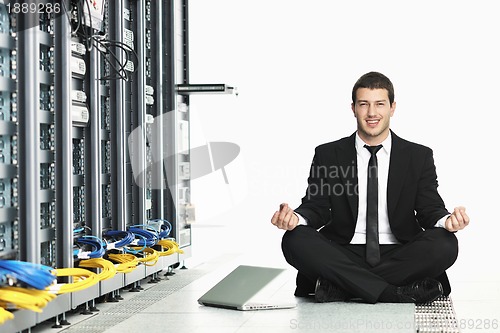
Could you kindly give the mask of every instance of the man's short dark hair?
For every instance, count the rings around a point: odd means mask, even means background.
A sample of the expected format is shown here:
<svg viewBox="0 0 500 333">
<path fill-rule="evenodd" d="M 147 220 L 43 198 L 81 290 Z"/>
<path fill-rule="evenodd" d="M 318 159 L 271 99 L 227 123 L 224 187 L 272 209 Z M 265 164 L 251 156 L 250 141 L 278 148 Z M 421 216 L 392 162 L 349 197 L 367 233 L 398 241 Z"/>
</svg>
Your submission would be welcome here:
<svg viewBox="0 0 500 333">
<path fill-rule="evenodd" d="M 355 84 L 352 91 L 352 102 L 356 104 L 356 93 L 359 88 L 378 89 L 387 89 L 389 99 L 391 106 L 394 101 L 394 90 L 392 82 L 384 75 L 378 72 L 369 72 L 360 77 Z"/>
</svg>

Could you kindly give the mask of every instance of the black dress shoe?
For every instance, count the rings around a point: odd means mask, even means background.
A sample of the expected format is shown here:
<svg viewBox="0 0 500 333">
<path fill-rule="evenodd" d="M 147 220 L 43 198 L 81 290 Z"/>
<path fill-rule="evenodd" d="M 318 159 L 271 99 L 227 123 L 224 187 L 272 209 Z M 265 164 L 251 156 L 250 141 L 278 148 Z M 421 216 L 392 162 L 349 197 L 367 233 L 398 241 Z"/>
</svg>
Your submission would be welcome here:
<svg viewBox="0 0 500 333">
<path fill-rule="evenodd" d="M 443 295 L 443 288 L 440 282 L 436 280 L 429 278 L 425 278 L 425 279 L 418 281 L 412 283 L 408 285 L 399 287 L 396 288 L 396 296 L 397 300 L 401 303 L 424 303 L 431 302 L 435 300 L 439 297 Z"/>
<path fill-rule="evenodd" d="M 350 296 L 342 289 L 331 282 L 327 280 L 320 277 L 317 281 L 315 291 L 315 300 L 320 303 L 327 302 L 333 302 L 346 301 L 350 299 Z"/>
</svg>

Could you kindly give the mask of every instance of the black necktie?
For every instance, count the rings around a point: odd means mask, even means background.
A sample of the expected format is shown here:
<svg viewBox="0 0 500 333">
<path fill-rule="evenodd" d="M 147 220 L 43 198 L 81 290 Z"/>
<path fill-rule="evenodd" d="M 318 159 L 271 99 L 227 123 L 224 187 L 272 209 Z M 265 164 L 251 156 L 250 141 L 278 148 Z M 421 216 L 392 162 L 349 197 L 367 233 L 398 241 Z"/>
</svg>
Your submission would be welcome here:
<svg viewBox="0 0 500 333">
<path fill-rule="evenodd" d="M 379 240 L 378 221 L 378 164 L 376 154 L 382 147 L 382 145 L 372 146 L 365 145 L 364 147 L 371 153 L 371 155 L 368 166 L 367 197 L 366 228 L 366 260 L 372 267 L 378 264 L 380 260 Z"/>
</svg>

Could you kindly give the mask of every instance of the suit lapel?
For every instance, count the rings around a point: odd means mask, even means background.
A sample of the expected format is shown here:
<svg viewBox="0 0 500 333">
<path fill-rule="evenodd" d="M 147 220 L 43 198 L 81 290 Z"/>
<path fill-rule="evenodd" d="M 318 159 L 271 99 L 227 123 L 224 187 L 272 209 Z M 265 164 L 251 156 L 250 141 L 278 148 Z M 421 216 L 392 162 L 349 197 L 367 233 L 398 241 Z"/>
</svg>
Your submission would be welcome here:
<svg viewBox="0 0 500 333">
<path fill-rule="evenodd" d="M 402 140 L 391 131 L 392 137 L 392 144 L 389 168 L 387 191 L 387 202 L 389 221 L 391 218 L 397 205 L 401 190 L 404 183 L 404 179 L 408 169 L 410 160 L 410 154 L 408 149 L 405 149 L 405 142 Z"/>
<path fill-rule="evenodd" d="M 357 161 L 355 146 L 355 137 L 356 133 L 347 138 L 344 144 L 340 145 L 338 149 L 340 150 L 337 155 L 343 183 L 345 191 L 352 213 L 355 222 L 357 220 L 358 208 L 358 193 L 357 188 L 358 184 Z"/>
</svg>

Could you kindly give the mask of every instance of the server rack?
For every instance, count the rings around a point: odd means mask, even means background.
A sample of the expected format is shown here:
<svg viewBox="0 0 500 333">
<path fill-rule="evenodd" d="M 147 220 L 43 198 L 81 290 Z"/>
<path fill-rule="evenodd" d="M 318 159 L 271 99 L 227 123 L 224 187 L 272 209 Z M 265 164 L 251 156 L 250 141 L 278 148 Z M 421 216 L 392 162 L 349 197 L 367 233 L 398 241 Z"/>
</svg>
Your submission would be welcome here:
<svg viewBox="0 0 500 333">
<path fill-rule="evenodd" d="M 131 274 L 120 274 L 85 290 L 59 296 L 47 306 L 41 314 L 20 310 L 14 312 L 15 318 L 0 326 L 3 332 L 21 331 L 76 307 L 90 303 L 100 296 L 119 293 L 122 288 L 135 284 L 167 267 L 175 267 L 191 255 L 191 224 L 193 217 L 189 195 L 189 97 L 177 95 L 175 84 L 188 83 L 187 35 L 187 0 L 115 0 L 111 1 L 67 0 L 42 1 L 61 11 L 25 13 L 13 11 L 6 3 L 0 2 L 0 259 L 19 260 L 56 267 L 77 267 L 79 259 L 73 256 L 80 236 L 101 237 L 109 230 L 125 230 L 134 225 L 144 225 L 153 220 L 168 220 L 173 226 L 172 234 L 185 252 L 161 258 L 155 266 L 140 266 Z M 132 133 L 138 130 L 141 134 L 133 141 Z"/>
</svg>

